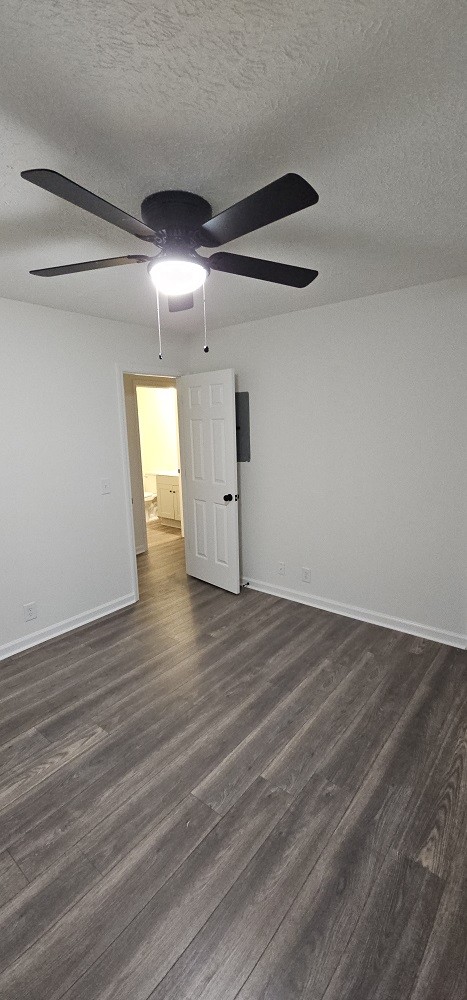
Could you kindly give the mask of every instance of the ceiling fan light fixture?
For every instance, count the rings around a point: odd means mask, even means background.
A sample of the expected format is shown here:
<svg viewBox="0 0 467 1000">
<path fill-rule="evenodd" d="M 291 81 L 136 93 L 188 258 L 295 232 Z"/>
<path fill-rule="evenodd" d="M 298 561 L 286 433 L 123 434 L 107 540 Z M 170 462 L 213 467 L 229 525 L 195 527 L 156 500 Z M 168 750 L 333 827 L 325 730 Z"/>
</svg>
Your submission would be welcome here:
<svg viewBox="0 0 467 1000">
<path fill-rule="evenodd" d="M 159 293 L 169 296 L 182 296 L 195 291 L 203 285 L 208 275 L 208 268 L 194 260 L 179 258 L 170 258 L 164 257 L 153 262 L 147 267 L 152 281 Z"/>
</svg>

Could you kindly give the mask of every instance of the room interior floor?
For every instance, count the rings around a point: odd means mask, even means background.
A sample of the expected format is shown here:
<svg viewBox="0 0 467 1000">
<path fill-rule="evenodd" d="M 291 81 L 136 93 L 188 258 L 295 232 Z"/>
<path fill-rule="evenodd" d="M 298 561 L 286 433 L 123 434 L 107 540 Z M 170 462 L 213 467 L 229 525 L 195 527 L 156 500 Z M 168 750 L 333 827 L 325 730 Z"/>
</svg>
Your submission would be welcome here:
<svg viewBox="0 0 467 1000">
<path fill-rule="evenodd" d="M 151 525 L 149 553 L 139 558 L 141 601 L 132 608 L 0 663 L 0 804 L 0 994 L 4 1000 L 148 1000 L 296 1000 L 461 1000 L 467 978 L 467 796 L 466 729 L 467 653 L 244 589 L 237 598 L 185 576 L 182 540 L 170 529 Z"/>
</svg>

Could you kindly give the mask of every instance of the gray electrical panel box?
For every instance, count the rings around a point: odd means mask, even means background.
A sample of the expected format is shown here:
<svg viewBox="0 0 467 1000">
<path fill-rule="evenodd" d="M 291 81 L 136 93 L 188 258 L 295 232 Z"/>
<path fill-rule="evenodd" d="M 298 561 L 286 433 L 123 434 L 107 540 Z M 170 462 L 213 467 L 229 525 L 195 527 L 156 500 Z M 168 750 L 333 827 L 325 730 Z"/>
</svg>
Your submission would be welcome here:
<svg viewBox="0 0 467 1000">
<path fill-rule="evenodd" d="M 237 449 L 237 462 L 249 462 L 251 457 L 250 442 L 250 426 L 249 403 L 249 392 L 235 392 L 236 410 L 236 427 Z"/>
</svg>

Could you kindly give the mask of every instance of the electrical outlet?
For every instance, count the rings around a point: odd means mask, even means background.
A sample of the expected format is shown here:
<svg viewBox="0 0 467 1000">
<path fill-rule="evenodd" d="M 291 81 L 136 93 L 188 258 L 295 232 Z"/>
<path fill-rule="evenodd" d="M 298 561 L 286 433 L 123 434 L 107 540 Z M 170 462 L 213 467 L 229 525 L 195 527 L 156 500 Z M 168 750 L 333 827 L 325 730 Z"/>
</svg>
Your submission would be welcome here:
<svg viewBox="0 0 467 1000">
<path fill-rule="evenodd" d="M 278 567 L 278 571 L 279 575 L 285 575 L 285 563 L 283 562 L 279 562 Z"/>
<path fill-rule="evenodd" d="M 311 581 L 311 572 L 310 568 L 306 567 L 302 567 L 302 581 L 306 583 L 310 583 Z"/>
<path fill-rule="evenodd" d="M 111 493 L 111 487 L 110 480 L 106 478 L 101 480 L 101 493 L 102 495 L 106 495 Z"/>
<path fill-rule="evenodd" d="M 37 606 L 35 602 L 23 605 L 24 616 L 24 620 L 27 622 L 37 619 Z"/>
</svg>

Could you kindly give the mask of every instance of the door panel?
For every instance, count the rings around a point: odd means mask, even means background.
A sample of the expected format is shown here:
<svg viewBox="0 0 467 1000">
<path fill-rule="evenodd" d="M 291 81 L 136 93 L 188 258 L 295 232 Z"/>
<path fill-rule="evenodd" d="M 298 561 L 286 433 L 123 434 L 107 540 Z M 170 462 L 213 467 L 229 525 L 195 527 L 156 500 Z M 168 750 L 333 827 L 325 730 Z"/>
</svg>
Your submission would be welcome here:
<svg viewBox="0 0 467 1000">
<path fill-rule="evenodd" d="M 234 593 L 240 593 L 239 567 L 236 438 L 235 413 L 235 377 L 232 369 L 182 377 L 177 379 L 183 496 L 183 506 L 185 522 L 185 545 L 187 573 Z M 232 501 L 224 501 L 224 495 L 232 495 Z"/>
<path fill-rule="evenodd" d="M 225 505 L 215 504 L 214 508 L 215 530 L 214 534 L 215 550 L 215 557 L 216 563 L 223 565 L 227 565 L 228 561 L 228 536 L 227 513 Z"/>
<path fill-rule="evenodd" d="M 206 506 L 205 502 L 194 499 L 195 536 L 196 545 L 195 546 L 195 554 L 197 558 L 207 559 L 208 553 L 207 538 L 206 515 Z"/>
<path fill-rule="evenodd" d="M 191 447 L 192 459 L 192 470 L 193 478 L 198 481 L 203 481 L 205 477 L 204 464 L 204 447 L 203 424 L 201 419 L 191 419 L 190 424 Z"/>
<path fill-rule="evenodd" d="M 220 485 L 226 486 L 226 452 L 225 429 L 225 423 L 223 418 L 216 418 L 211 421 L 211 437 L 212 459 L 212 474 L 213 482 Z"/>
</svg>

